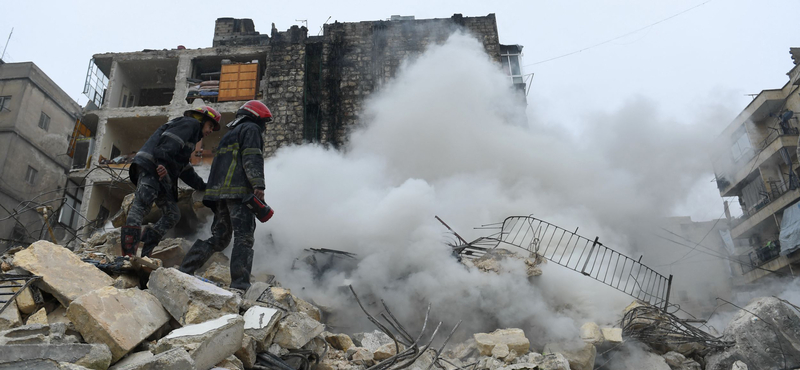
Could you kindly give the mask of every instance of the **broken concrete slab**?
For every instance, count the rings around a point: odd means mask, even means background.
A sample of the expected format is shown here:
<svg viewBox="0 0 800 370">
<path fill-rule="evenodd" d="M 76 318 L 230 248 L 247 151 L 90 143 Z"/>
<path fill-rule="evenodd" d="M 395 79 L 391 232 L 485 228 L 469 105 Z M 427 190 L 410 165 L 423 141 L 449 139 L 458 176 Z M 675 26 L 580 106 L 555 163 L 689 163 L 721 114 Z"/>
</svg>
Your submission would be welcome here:
<svg viewBox="0 0 800 370">
<path fill-rule="evenodd" d="M 66 314 L 87 342 L 92 343 L 101 343 L 107 345 L 111 351 L 115 362 L 169 321 L 170 317 L 161 305 L 157 298 L 148 292 L 137 289 L 119 289 L 109 286 L 78 298 L 71 303 Z"/>
<path fill-rule="evenodd" d="M 322 333 L 325 327 L 324 325 L 303 313 L 297 312 L 291 312 L 277 324 L 277 331 L 273 342 L 287 349 L 299 349 L 309 342 L 313 338 Z"/>
<path fill-rule="evenodd" d="M 13 328 L 22 325 L 22 321 L 20 313 L 17 307 L 16 302 L 11 301 L 7 307 L 0 313 L 0 330 L 5 330 Z"/>
<path fill-rule="evenodd" d="M 255 339 L 257 346 L 258 352 L 263 352 L 268 348 L 274 335 L 277 324 L 282 317 L 282 313 L 276 309 L 259 306 L 253 306 L 245 312 L 243 318 L 245 321 L 245 333 Z"/>
<path fill-rule="evenodd" d="M 69 319 L 66 314 L 67 312 L 66 308 L 62 306 L 58 306 L 55 310 L 47 314 L 48 322 L 50 324 L 59 323 L 63 323 L 69 325 L 74 326 Z"/>
<path fill-rule="evenodd" d="M 149 351 L 140 352 L 130 355 L 108 370 L 160 370 L 164 369 L 175 370 L 195 370 L 195 364 L 188 352 L 181 348 L 176 348 L 154 355 Z"/>
<path fill-rule="evenodd" d="M 150 274 L 150 279 L 147 285 L 151 293 L 156 296 L 167 311 L 182 325 L 188 325 L 203 322 L 229 314 L 238 314 L 241 301 L 238 295 L 201 280 L 193 276 L 185 274 L 174 268 L 160 268 Z"/>
<path fill-rule="evenodd" d="M 180 328 L 173 331 L 168 335 L 158 341 L 153 351 L 158 354 L 176 348 L 182 348 L 188 352 L 193 360 L 197 369 L 207 369 L 212 367 L 241 349 L 244 335 L 244 319 L 236 314 L 228 314 L 213 320 Z"/>
<path fill-rule="evenodd" d="M 151 257 L 162 261 L 164 267 L 172 267 L 180 265 L 186 253 L 190 247 L 189 243 L 185 239 L 179 238 L 168 238 L 161 241 L 155 248 L 151 254 Z"/>
<path fill-rule="evenodd" d="M 0 363 L 15 363 L 28 360 L 36 360 L 45 359 L 60 362 L 68 362 L 91 369 L 104 370 L 108 368 L 111 362 L 111 353 L 107 346 L 99 344 L 17 344 L 3 347 L 3 351 L 0 351 Z"/>
<path fill-rule="evenodd" d="M 26 325 L 38 324 L 43 325 L 48 325 L 47 314 L 45 309 L 41 308 L 33 314 L 29 316 L 26 322 Z"/>
<path fill-rule="evenodd" d="M 79 343 L 81 338 L 79 334 L 69 329 L 66 324 L 60 323 L 55 323 L 50 325 L 33 324 L 18 327 L 0 332 L 0 346 L 22 344 L 72 344 Z"/>
<path fill-rule="evenodd" d="M 600 328 L 596 323 L 592 322 L 587 322 L 581 326 L 580 331 L 580 335 L 582 340 L 589 343 L 596 345 L 600 344 L 604 342 L 604 338 L 602 332 Z"/>
<path fill-rule="evenodd" d="M 236 351 L 234 355 L 242 362 L 244 368 L 248 369 L 252 368 L 255 364 L 257 360 L 257 342 L 255 338 L 249 335 L 245 334 L 242 341 L 242 345 L 240 349 Z M 247 324 L 245 319 L 245 328 Z"/>
<path fill-rule="evenodd" d="M 602 328 L 601 331 L 604 341 L 610 344 L 619 344 L 623 342 L 622 332 L 622 328 Z"/>
<path fill-rule="evenodd" d="M 85 367 L 65 362 L 60 362 L 47 359 L 37 359 L 33 360 L 27 360 L 11 363 L 0 363 L 0 370 L 91 370 Z"/>
<path fill-rule="evenodd" d="M 394 344 L 394 340 L 386 334 L 380 331 L 376 330 L 372 332 L 356 333 L 352 335 L 353 343 L 357 346 L 366 348 L 373 352 L 382 346 L 386 344 Z"/>
<path fill-rule="evenodd" d="M 231 280 L 230 270 L 229 266 L 218 263 L 214 263 L 203 273 L 202 277 L 207 279 L 216 283 L 222 284 L 224 286 L 230 286 Z"/>
<path fill-rule="evenodd" d="M 491 356 L 492 350 L 497 344 L 504 344 L 508 346 L 509 350 L 513 350 L 519 355 L 523 355 L 529 352 L 530 343 L 521 329 L 515 328 L 511 328 L 507 329 L 498 329 L 491 333 L 477 333 L 473 335 L 481 355 L 486 356 Z"/>
<path fill-rule="evenodd" d="M 568 361 L 572 370 L 593 370 L 597 351 L 594 345 L 590 343 L 581 342 L 579 343 L 551 343 L 546 345 L 542 354 L 553 353 L 561 353 Z"/>
<path fill-rule="evenodd" d="M 238 358 L 232 355 L 227 358 L 221 361 L 220 363 L 216 364 L 214 369 L 240 370 L 245 370 L 243 363 Z"/>
<path fill-rule="evenodd" d="M 68 249 L 46 241 L 41 240 L 32 244 L 27 248 L 15 254 L 14 265 L 43 278 L 36 282 L 37 286 L 56 297 L 62 305 L 67 306 L 75 299 L 87 293 L 113 284 L 113 279 L 91 264 L 83 262 L 78 256 Z"/>
<path fill-rule="evenodd" d="M 346 351 L 355 345 L 352 339 L 346 334 L 333 334 L 329 333 L 328 335 L 324 335 L 325 340 L 334 348 L 338 350 Z"/>
</svg>

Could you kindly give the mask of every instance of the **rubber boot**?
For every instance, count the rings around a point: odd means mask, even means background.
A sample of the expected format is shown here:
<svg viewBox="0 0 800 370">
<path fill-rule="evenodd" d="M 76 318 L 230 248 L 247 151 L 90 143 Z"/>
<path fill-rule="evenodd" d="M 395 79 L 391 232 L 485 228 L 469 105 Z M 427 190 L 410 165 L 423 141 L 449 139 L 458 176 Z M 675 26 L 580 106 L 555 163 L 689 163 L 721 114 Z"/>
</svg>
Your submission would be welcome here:
<svg viewBox="0 0 800 370">
<path fill-rule="evenodd" d="M 141 227 L 137 226 L 123 226 L 121 229 L 121 244 L 122 252 L 123 256 L 135 256 L 137 249 L 141 236 Z"/>
<path fill-rule="evenodd" d="M 211 244 L 203 240 L 196 240 L 184 258 L 179 268 L 180 271 L 191 275 L 205 263 L 211 256 L 214 252 Z"/>
<path fill-rule="evenodd" d="M 151 255 L 154 249 L 162 239 L 162 235 L 161 235 L 152 227 L 148 226 L 143 228 L 141 239 L 143 245 L 141 255 L 143 257 L 147 256 L 148 257 Z"/>
<path fill-rule="evenodd" d="M 230 266 L 231 279 L 232 281 L 230 287 L 234 289 L 239 289 L 246 292 L 250 285 L 250 278 L 253 260 L 254 251 L 250 248 L 242 248 L 238 250 L 234 250 L 231 257 Z"/>
</svg>

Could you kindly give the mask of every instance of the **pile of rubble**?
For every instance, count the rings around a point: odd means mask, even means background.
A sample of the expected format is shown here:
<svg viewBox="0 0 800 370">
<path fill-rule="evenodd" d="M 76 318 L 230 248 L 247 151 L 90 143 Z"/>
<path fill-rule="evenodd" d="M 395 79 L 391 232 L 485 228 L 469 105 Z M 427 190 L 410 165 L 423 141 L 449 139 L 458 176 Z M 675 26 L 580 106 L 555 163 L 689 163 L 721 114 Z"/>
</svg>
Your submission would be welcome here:
<svg viewBox="0 0 800 370">
<path fill-rule="evenodd" d="M 532 351 L 531 342 L 521 328 L 506 328 L 487 333 L 474 333 L 468 341 L 446 347 L 449 336 L 439 348 L 432 346 L 437 326 L 427 343 L 413 339 L 399 323 L 390 323 L 394 332 L 374 321 L 381 330 L 363 333 L 334 333 L 327 331 L 322 310 L 269 279 L 259 279 L 244 294 L 226 289 L 230 281 L 228 262 L 222 253 L 214 256 L 194 277 L 175 270 L 188 246 L 181 238 L 162 241 L 152 258 L 123 260 L 114 257 L 119 256 L 118 231 L 94 236 L 74 252 L 43 240 L 0 256 L 3 276 L 21 279 L 0 281 L 1 300 L 14 294 L 0 313 L 0 369 L 104 369 L 129 370 L 161 369 L 394 370 L 430 370 L 435 367 L 444 370 L 583 370 L 610 368 L 609 363 L 624 363 L 626 347 L 633 341 L 629 330 L 624 341 L 622 327 L 602 327 L 594 323 L 584 323 L 575 342 L 549 343 Z M 784 302 L 771 298 L 754 302 L 739 314 L 726 331 L 722 342 L 730 344 L 713 350 L 698 342 L 687 345 L 639 345 L 635 368 L 673 370 L 784 368 L 800 363 L 800 317 Z M 658 311 L 644 310 L 636 302 L 622 312 L 629 320 L 627 329 L 650 333 L 667 320 Z M 499 251 L 466 263 L 488 273 L 502 273 L 496 260 L 518 257 Z M 538 258 L 524 259 L 530 277 L 541 275 Z"/>
</svg>

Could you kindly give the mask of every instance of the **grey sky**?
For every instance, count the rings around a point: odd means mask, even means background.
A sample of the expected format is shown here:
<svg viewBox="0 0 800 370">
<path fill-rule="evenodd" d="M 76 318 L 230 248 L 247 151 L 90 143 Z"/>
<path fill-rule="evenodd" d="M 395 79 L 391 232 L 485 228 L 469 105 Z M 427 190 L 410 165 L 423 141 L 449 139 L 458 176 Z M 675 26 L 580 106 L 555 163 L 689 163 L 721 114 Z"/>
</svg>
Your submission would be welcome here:
<svg viewBox="0 0 800 370">
<path fill-rule="evenodd" d="M 4 45 L 12 26 L 14 31 L 4 59 L 9 62 L 33 61 L 82 106 L 87 100 L 81 93 L 88 63 L 93 53 L 171 48 L 184 44 L 188 48 L 210 47 L 215 19 L 219 17 L 253 18 L 258 32 L 269 33 L 273 22 L 280 31 L 307 19 L 310 35 L 316 35 L 325 21 L 355 21 L 385 19 L 394 14 L 415 16 L 419 19 L 449 17 L 454 13 L 472 16 L 496 13 L 501 44 L 524 44 L 524 73 L 536 73 L 528 101 L 537 118 L 556 125 L 566 125 L 581 131 L 576 121 L 619 109 L 628 102 L 642 97 L 654 103 L 661 115 L 679 120 L 696 121 L 704 110 L 723 108 L 731 119 L 751 100 L 745 94 L 782 86 L 787 80 L 786 73 L 792 66 L 788 47 L 800 46 L 796 16 L 800 13 L 800 0 L 711 0 L 637 1 L 631 0 L 499 1 L 410 1 L 396 2 L 362 1 L 275 2 L 269 1 L 138 1 L 134 2 L 64 1 L 6 1 L 0 19 L 0 44 Z M 566 57 L 539 64 L 534 63 L 594 45 L 657 22 L 693 7 L 690 11 L 636 33 Z M 701 197 L 710 204 L 719 203 L 711 186 Z M 728 122 L 724 120 L 712 125 L 718 133 Z"/>
</svg>

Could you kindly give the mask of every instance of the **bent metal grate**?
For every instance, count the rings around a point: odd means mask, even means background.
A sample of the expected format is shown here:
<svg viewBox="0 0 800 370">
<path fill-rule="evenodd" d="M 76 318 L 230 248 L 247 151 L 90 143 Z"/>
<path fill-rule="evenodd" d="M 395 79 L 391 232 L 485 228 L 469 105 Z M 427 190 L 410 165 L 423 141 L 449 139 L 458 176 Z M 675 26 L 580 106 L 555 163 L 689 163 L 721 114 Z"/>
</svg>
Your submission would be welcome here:
<svg viewBox="0 0 800 370">
<path fill-rule="evenodd" d="M 494 229 L 499 231 L 491 235 L 479 238 L 472 242 L 454 247 L 454 251 L 462 258 L 476 258 L 484 254 L 487 250 L 500 247 L 507 249 L 513 247 L 537 254 L 555 263 L 581 273 L 651 305 L 667 309 L 673 276 L 665 277 L 640 262 L 641 258 L 636 260 L 612 249 L 599 242 L 599 238 L 589 239 L 571 231 L 531 216 L 509 216 L 502 223 L 485 225 L 484 229 Z"/>
</svg>

